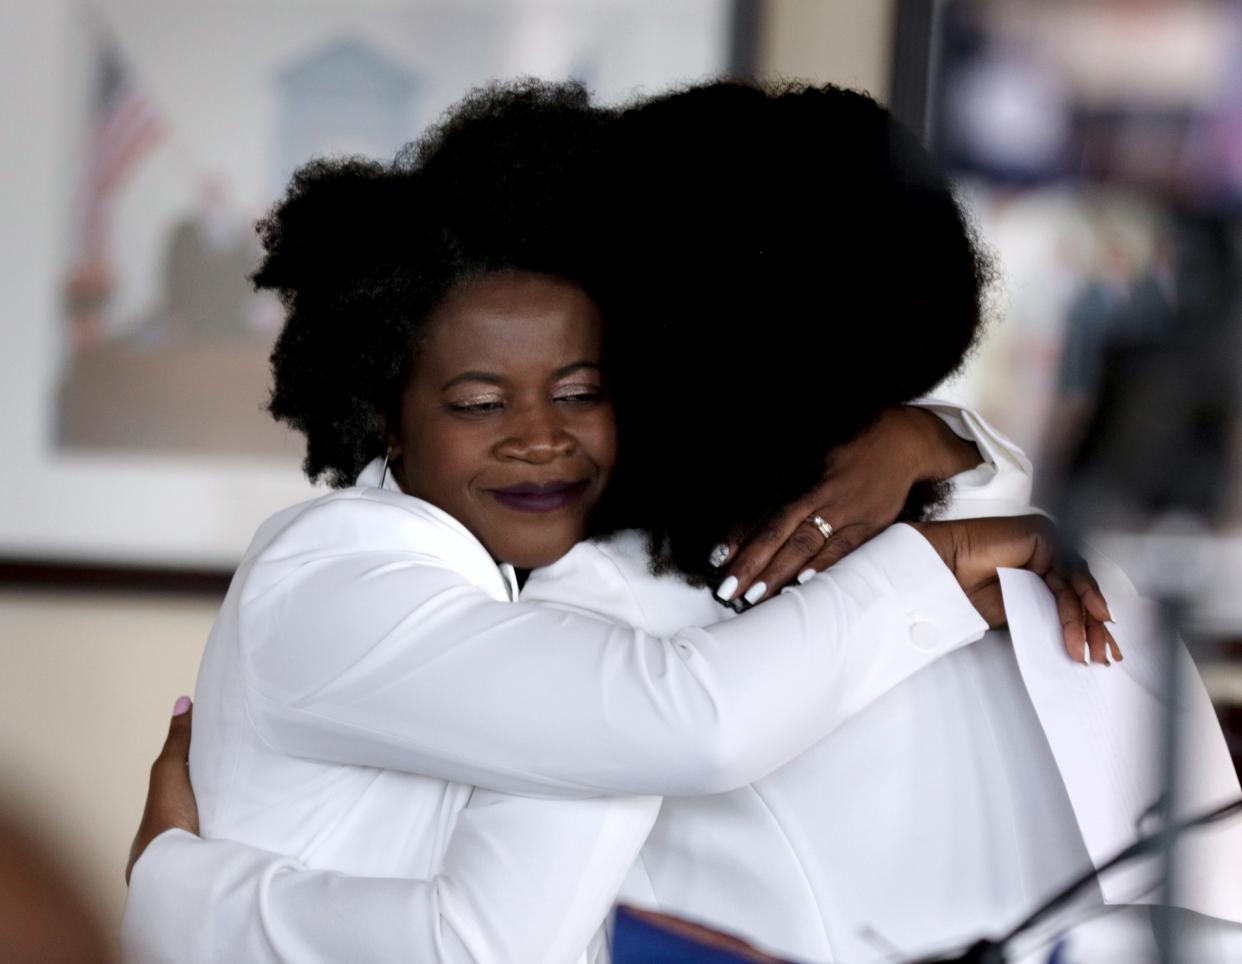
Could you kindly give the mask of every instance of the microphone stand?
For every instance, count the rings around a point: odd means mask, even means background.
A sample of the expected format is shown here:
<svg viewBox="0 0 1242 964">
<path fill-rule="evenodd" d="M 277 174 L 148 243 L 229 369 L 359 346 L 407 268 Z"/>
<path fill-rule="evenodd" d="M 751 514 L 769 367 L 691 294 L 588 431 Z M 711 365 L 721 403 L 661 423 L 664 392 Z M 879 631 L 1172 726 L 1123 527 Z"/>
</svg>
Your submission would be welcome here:
<svg viewBox="0 0 1242 964">
<path fill-rule="evenodd" d="M 959 953 L 946 957 L 920 958 L 911 964 L 1004 964 L 1006 945 L 1069 903 L 1086 887 L 1108 871 L 1154 852 L 1165 851 L 1185 832 L 1223 820 L 1242 813 L 1242 798 L 1233 801 L 1181 822 L 1171 823 L 1156 832 L 1141 838 L 1120 851 L 1097 869 L 1093 867 L 1073 880 L 1002 936 L 995 938 L 982 938 Z M 1167 889 L 1167 881 L 1162 877 L 1162 881 Z"/>
</svg>

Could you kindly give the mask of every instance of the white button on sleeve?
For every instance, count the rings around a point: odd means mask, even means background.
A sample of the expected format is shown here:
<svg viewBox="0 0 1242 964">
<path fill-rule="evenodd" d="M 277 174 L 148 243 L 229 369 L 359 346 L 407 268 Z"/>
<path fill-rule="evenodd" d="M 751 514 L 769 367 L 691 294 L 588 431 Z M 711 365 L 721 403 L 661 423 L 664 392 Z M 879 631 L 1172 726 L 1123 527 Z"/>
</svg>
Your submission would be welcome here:
<svg viewBox="0 0 1242 964">
<path fill-rule="evenodd" d="M 939 647 L 941 639 L 941 633 L 934 624 L 923 621 L 917 621 L 910 626 L 910 638 L 915 647 L 921 650 L 930 652 L 935 650 Z"/>
</svg>

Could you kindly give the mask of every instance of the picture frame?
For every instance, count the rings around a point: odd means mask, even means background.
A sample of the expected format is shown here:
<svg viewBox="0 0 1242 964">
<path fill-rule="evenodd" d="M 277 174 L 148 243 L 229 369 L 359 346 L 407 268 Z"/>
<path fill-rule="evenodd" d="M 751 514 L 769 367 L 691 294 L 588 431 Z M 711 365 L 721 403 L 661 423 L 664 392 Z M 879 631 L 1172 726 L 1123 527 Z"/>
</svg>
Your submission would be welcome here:
<svg viewBox="0 0 1242 964">
<path fill-rule="evenodd" d="M 313 154 L 347 152 L 389 157 L 471 87 L 497 77 L 579 78 L 605 103 L 709 76 L 750 71 L 757 6 L 752 0 L 666 0 L 658 5 L 629 0 L 378 0 L 361 6 L 341 0 L 51 0 L 24 6 L 6 22 L 0 103 L 21 138 L 5 172 L 5 335 L 0 370 L 7 403 L 0 410 L 7 471 L 0 473 L 0 582 L 221 589 L 259 522 L 273 511 L 326 491 L 310 485 L 300 472 L 301 438 L 275 427 L 264 411 L 267 354 L 280 322 L 278 306 L 241 291 L 232 329 L 207 331 L 195 318 L 195 306 L 212 296 L 207 325 L 225 316 L 220 291 L 235 289 L 258 257 L 250 226 L 280 194 L 292 170 Z M 229 258 L 216 257 L 212 276 L 193 233 L 236 241 Z M 215 231 L 221 204 L 230 210 L 227 231 Z M 215 369 L 224 354 L 243 362 Z"/>
</svg>

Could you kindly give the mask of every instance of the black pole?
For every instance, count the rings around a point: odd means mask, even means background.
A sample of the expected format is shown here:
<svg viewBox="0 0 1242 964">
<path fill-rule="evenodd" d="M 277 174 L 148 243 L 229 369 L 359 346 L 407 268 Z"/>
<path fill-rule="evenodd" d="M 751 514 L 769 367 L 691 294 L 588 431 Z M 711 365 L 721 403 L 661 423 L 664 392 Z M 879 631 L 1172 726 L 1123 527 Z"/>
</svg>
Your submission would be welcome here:
<svg viewBox="0 0 1242 964">
<path fill-rule="evenodd" d="M 936 86 L 941 5 L 940 0 L 895 0 L 892 36 L 892 60 L 890 72 L 889 110 L 928 146 L 932 144 L 934 104 Z"/>
</svg>

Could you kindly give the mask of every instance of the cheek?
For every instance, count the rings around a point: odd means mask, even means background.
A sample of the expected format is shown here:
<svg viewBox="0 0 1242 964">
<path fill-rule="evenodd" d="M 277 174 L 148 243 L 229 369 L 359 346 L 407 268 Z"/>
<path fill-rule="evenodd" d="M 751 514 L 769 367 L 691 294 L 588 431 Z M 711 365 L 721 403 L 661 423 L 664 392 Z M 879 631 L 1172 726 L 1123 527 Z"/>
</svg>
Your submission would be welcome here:
<svg viewBox="0 0 1242 964">
<path fill-rule="evenodd" d="M 449 423 L 423 422 L 410 425 L 402 439 L 403 451 L 409 453 L 407 461 L 409 477 L 422 491 L 412 493 L 424 498 L 434 494 L 438 498 L 428 498 L 433 502 L 452 496 L 478 472 L 481 460 L 486 457 L 488 449 L 486 442 L 475 437 L 479 434 Z"/>
<path fill-rule="evenodd" d="M 594 462 L 605 476 L 611 473 L 616 461 L 616 425 L 611 409 L 594 416 L 588 424 L 582 427 L 579 437 Z"/>
</svg>

